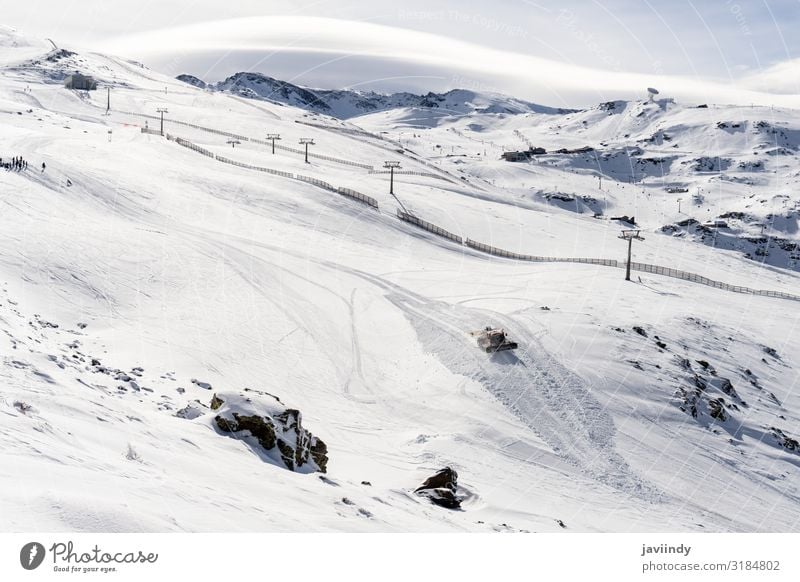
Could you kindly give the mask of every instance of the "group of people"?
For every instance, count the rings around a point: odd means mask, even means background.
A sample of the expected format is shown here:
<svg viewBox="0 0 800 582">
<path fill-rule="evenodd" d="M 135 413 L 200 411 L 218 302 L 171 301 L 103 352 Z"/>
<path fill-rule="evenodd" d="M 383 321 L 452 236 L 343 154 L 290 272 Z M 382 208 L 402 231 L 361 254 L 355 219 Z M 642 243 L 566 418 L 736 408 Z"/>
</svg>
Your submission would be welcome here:
<svg viewBox="0 0 800 582">
<path fill-rule="evenodd" d="M 25 160 L 21 157 L 14 157 L 9 161 L 5 161 L 0 157 L 0 165 L 7 170 L 14 170 L 18 171 L 27 169 L 27 160 Z"/>
<path fill-rule="evenodd" d="M 16 171 L 27 170 L 28 166 L 28 161 L 20 156 L 16 157 L 12 157 L 10 161 L 4 161 L 3 158 L 0 158 L 0 166 L 8 171 Z M 46 168 L 46 165 L 43 161 L 42 166 L 42 172 L 44 172 Z"/>
</svg>

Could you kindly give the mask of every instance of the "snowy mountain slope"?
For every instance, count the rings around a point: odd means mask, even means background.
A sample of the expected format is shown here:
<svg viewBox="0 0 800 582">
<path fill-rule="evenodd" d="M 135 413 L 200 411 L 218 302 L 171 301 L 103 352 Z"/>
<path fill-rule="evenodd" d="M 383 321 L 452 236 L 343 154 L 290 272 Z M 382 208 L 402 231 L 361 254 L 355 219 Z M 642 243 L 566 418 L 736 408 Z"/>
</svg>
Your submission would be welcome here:
<svg viewBox="0 0 800 582">
<path fill-rule="evenodd" d="M 475 115 L 421 128 L 411 110 L 386 112 L 359 118 L 358 123 L 371 131 L 387 133 L 415 152 L 426 152 L 445 167 L 473 180 L 482 179 L 502 188 L 508 202 L 534 208 L 551 207 L 578 214 L 635 217 L 638 225 L 655 234 L 682 237 L 741 254 L 757 262 L 794 270 L 800 268 L 800 248 L 797 236 L 797 200 L 793 193 L 800 177 L 798 154 L 800 125 L 794 110 L 725 106 L 696 107 L 663 100 L 656 102 L 611 102 L 589 110 L 557 116 L 515 115 L 509 116 Z M 499 160 L 502 151 L 525 150 L 532 146 L 546 149 L 546 155 L 534 155 L 529 163 L 511 163 Z M 713 220 L 722 220 L 727 226 L 716 228 Z"/>
<path fill-rule="evenodd" d="M 305 88 L 288 82 L 277 80 L 259 73 L 239 72 L 218 83 L 209 84 L 191 75 L 179 75 L 177 79 L 198 88 L 225 92 L 253 99 L 261 99 L 276 103 L 281 103 L 313 112 L 329 115 L 341 119 L 347 119 L 379 111 L 401 108 L 410 108 L 420 109 L 438 117 L 477 112 L 488 113 L 562 113 L 566 110 L 545 107 L 503 95 L 459 89 L 440 94 L 431 92 L 425 95 L 420 95 L 404 92 L 387 95 L 377 93 L 351 90 L 329 90 Z"/>
<path fill-rule="evenodd" d="M 228 137 L 170 123 L 170 118 L 253 137 L 275 131 L 293 148 L 299 136 L 316 138 L 312 151 L 379 166 L 389 153 L 376 140 L 305 126 L 295 121 L 335 122 L 291 107 L 204 92 L 111 57 L 81 53 L 88 71 L 111 70 L 113 114 L 105 117 L 105 94 L 68 92 L 35 68 L 6 68 L 0 84 L 4 158 L 19 154 L 32 162 L 28 172 L 0 172 L 3 201 L 0 271 L 5 286 L 0 311 L 3 332 L 2 459 L 0 510 L 6 530 L 45 531 L 561 531 L 557 518 L 571 531 L 791 531 L 798 506 L 798 456 L 791 446 L 798 433 L 796 303 L 739 295 L 652 275 L 627 284 L 618 269 L 568 264 L 524 264 L 488 257 L 429 235 L 392 217 L 398 202 L 387 193 L 386 176 L 322 159 L 306 165 L 298 155 L 246 141 L 231 148 Z M 520 189 L 497 182 L 525 177 L 533 184 L 555 177 L 565 190 L 594 183 L 586 177 L 554 167 L 501 166 L 491 175 L 477 161 L 465 166 L 483 190 L 421 176 L 396 176 L 396 190 L 404 205 L 445 227 L 506 248 L 557 255 L 623 257 L 615 222 L 588 219 L 519 195 Z M 247 388 L 274 394 L 303 413 L 303 424 L 329 446 L 327 475 L 294 473 L 259 458 L 248 444 L 218 433 L 206 408 L 215 392 L 241 392 Z M 734 253 L 652 234 L 634 250 L 637 259 L 701 271 L 719 279 L 764 288 L 796 290 L 797 275 L 787 270 L 768 270 Z M 312 176 L 377 197 L 380 213 L 313 186 L 217 162 L 139 129 L 145 120 L 118 111 L 153 114 L 158 106 L 169 108 L 166 130 L 239 161 Z M 424 479 L 446 464 L 459 472 L 464 511 L 447 511 L 411 493 Z M 521 346 L 517 352 L 486 356 L 466 333 L 488 324 L 503 325 Z M 424 162 L 437 157 L 425 138 L 456 149 L 474 142 L 444 128 L 425 131 L 412 148 Z M 469 123 L 487 123 L 486 133 L 501 138 L 506 117 L 475 115 Z M 424 171 L 428 166 L 397 153 L 406 169 Z M 459 176 L 461 166 L 444 157 L 441 165 Z"/>
</svg>

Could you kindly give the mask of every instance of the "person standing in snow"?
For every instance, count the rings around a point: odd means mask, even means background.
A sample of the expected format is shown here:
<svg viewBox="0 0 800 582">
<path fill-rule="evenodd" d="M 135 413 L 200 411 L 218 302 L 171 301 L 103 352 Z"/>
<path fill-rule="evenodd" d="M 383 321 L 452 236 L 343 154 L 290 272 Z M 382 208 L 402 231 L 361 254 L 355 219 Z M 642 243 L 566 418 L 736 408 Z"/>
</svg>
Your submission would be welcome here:
<svg viewBox="0 0 800 582">
<path fill-rule="evenodd" d="M 46 168 L 46 166 L 45 162 L 42 162 L 42 172 L 43 174 Z"/>
</svg>

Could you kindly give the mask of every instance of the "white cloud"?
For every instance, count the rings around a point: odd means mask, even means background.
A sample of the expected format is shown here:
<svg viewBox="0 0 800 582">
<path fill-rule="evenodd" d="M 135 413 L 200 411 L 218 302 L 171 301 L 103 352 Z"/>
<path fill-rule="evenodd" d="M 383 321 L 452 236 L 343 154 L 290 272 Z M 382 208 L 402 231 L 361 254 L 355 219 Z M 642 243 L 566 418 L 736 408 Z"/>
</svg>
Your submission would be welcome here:
<svg viewBox="0 0 800 582">
<path fill-rule="evenodd" d="M 792 59 L 772 66 L 761 72 L 749 75 L 743 79 L 742 84 L 754 90 L 780 94 L 791 95 L 795 98 L 800 92 L 800 59 Z"/>
<path fill-rule="evenodd" d="M 372 77 L 378 69 L 386 76 L 392 76 L 392 66 L 416 67 L 421 75 L 435 74 L 454 81 L 468 79 L 517 96 L 555 105 L 586 105 L 605 99 L 642 97 L 647 86 L 657 86 L 664 95 L 697 102 L 799 106 L 800 97 L 787 94 L 788 83 L 782 83 L 780 69 L 748 77 L 738 83 L 672 76 L 601 70 L 530 55 L 491 48 L 435 34 L 359 21 L 299 16 L 269 16 L 244 18 L 200 23 L 140 33 L 106 41 L 100 48 L 105 51 L 134 57 L 157 65 L 177 56 L 189 57 L 200 54 L 210 61 L 236 52 L 263 53 L 265 59 L 275 59 L 283 55 L 315 55 L 319 66 L 335 67 L 341 86 L 358 84 L 372 79 L 363 77 L 366 71 Z M 373 66 L 363 68 L 348 66 L 348 59 L 356 59 L 360 62 L 372 62 Z"/>
</svg>

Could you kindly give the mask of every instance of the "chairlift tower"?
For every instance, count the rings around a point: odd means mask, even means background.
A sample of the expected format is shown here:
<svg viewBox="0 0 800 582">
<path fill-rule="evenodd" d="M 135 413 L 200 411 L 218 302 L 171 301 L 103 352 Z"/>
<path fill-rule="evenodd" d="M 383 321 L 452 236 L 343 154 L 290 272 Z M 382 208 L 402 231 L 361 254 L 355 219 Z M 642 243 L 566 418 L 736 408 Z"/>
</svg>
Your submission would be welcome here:
<svg viewBox="0 0 800 582">
<path fill-rule="evenodd" d="M 384 168 L 388 168 L 390 171 L 390 194 L 394 195 L 393 186 L 393 177 L 395 169 L 399 169 L 401 165 L 399 161 L 384 161 Z"/>
<path fill-rule="evenodd" d="M 630 281 L 632 246 L 632 240 L 646 240 L 639 235 L 641 231 L 637 229 L 631 229 L 629 230 L 623 230 L 618 238 L 628 241 L 628 251 L 626 267 L 626 281 Z"/>
<path fill-rule="evenodd" d="M 272 144 L 272 153 L 274 156 L 275 152 L 275 141 L 281 139 L 280 134 L 274 133 L 269 133 L 271 134 L 267 134 L 267 140 L 271 140 Z"/>
<path fill-rule="evenodd" d="M 305 163 L 309 163 L 308 158 L 308 146 L 311 145 L 315 145 L 313 138 L 300 138 L 299 142 L 300 144 L 305 146 Z"/>
<path fill-rule="evenodd" d="M 163 137 L 164 134 L 164 114 L 169 112 L 167 108 L 158 108 L 157 111 L 160 115 L 160 132 Z"/>
</svg>

